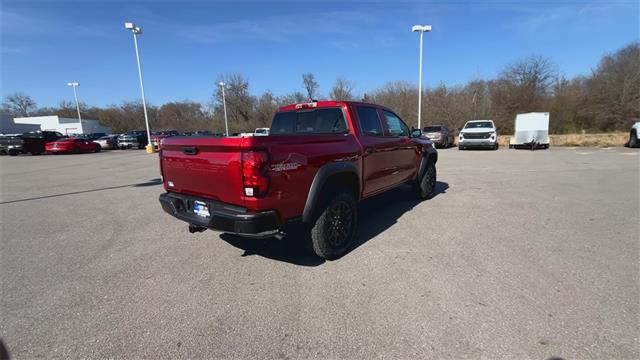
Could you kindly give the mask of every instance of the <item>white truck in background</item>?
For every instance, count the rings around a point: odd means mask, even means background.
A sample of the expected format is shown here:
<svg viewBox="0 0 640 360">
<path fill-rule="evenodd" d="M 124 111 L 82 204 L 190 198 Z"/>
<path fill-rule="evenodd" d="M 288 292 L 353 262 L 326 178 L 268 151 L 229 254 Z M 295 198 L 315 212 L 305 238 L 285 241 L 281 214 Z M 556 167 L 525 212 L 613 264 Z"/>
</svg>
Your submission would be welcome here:
<svg viewBox="0 0 640 360">
<path fill-rule="evenodd" d="M 509 147 L 512 148 L 525 148 L 530 149 L 541 148 L 545 149 L 549 147 L 549 112 L 532 112 L 530 113 L 518 114 L 515 119 L 514 136 L 511 137 Z"/>
</svg>

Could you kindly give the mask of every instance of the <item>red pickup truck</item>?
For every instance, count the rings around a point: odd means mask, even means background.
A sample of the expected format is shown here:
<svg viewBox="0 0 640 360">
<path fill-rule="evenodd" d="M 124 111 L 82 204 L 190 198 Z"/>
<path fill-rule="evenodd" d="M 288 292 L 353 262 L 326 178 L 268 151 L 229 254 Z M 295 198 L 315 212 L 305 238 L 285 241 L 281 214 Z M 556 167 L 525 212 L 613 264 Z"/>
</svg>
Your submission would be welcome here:
<svg viewBox="0 0 640 360">
<path fill-rule="evenodd" d="M 321 101 L 284 106 L 278 109 L 273 118 L 269 136 L 223 137 L 172 137 L 164 139 L 160 154 L 160 166 L 165 191 L 159 199 L 165 212 L 188 223 L 190 232 L 204 231 L 208 228 L 249 237 L 279 237 L 285 234 L 290 224 L 301 223 L 311 232 L 306 240 L 315 254 L 326 259 L 335 259 L 344 254 L 354 239 L 357 225 L 358 202 L 404 183 L 414 183 L 418 197 L 425 199 L 431 196 L 435 189 L 437 153 L 431 141 L 421 136 L 420 129 L 411 131 L 391 109 L 367 103 L 335 101 Z"/>
</svg>

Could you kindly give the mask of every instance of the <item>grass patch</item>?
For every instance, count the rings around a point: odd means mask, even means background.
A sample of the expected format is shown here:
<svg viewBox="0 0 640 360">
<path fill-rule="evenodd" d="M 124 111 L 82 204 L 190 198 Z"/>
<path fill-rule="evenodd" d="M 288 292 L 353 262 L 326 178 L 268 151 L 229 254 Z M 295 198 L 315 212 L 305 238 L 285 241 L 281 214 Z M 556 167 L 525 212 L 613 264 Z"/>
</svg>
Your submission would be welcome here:
<svg viewBox="0 0 640 360">
<path fill-rule="evenodd" d="M 577 134 L 554 134 L 550 135 L 550 146 L 575 146 L 608 147 L 622 147 L 628 140 L 630 134 L 623 132 L 616 132 L 614 133 Z M 499 135 L 498 140 L 500 146 L 509 146 L 509 140 L 512 135 Z"/>
</svg>

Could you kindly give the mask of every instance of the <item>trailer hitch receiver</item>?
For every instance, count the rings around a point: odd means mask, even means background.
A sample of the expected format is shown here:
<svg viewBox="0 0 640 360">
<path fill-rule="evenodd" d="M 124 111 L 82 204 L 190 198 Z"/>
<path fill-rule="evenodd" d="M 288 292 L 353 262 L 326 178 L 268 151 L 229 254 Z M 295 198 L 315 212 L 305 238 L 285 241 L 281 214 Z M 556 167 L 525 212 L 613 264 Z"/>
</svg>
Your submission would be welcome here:
<svg viewBox="0 0 640 360">
<path fill-rule="evenodd" d="M 208 229 L 205 227 L 200 226 L 192 224 L 191 225 L 190 223 L 188 228 L 190 233 L 193 233 L 202 232 L 206 230 Z"/>
</svg>

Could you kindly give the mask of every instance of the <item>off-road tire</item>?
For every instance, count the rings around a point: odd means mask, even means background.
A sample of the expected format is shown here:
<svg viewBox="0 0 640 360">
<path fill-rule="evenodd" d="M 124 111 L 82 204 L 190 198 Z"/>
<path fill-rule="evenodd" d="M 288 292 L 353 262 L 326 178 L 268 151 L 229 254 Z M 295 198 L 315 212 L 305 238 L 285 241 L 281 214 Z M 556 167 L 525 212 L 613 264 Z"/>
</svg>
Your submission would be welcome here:
<svg viewBox="0 0 640 360">
<path fill-rule="evenodd" d="M 424 200 L 428 199 L 432 197 L 435 191 L 437 179 L 437 174 L 435 165 L 433 162 L 429 161 L 423 175 L 420 178 L 415 184 L 415 189 L 419 197 Z"/>
<path fill-rule="evenodd" d="M 320 257 L 329 260 L 333 260 L 338 258 L 345 254 L 356 237 L 357 223 L 357 204 L 353 193 L 345 190 L 333 192 L 329 195 L 318 212 L 318 216 L 310 231 L 310 244 L 313 252 Z"/>
</svg>

